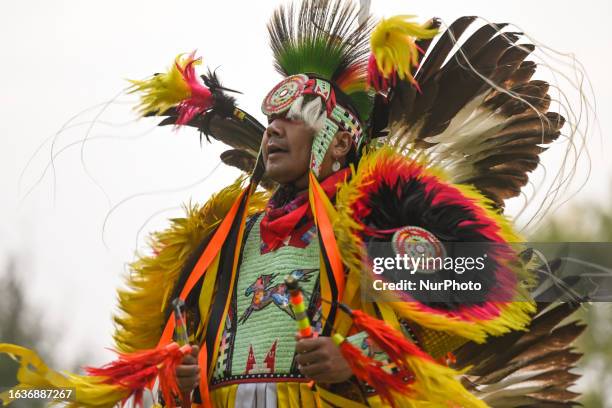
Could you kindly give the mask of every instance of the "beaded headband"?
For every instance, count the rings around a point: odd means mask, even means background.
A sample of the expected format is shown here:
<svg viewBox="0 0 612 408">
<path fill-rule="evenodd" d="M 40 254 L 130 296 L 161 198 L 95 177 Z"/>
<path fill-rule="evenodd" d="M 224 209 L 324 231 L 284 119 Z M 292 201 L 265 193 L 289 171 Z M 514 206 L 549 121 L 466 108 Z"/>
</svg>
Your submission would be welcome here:
<svg viewBox="0 0 612 408">
<path fill-rule="evenodd" d="M 354 144 L 357 145 L 362 134 L 362 127 L 357 117 L 348 109 L 337 103 L 335 89 L 329 81 L 318 78 L 312 78 L 305 74 L 298 74 L 287 77 L 273 88 L 264 99 L 262 103 L 262 112 L 267 116 L 283 114 L 289 110 L 294 102 L 302 95 L 312 95 L 320 97 L 324 103 L 326 111 L 326 119 L 323 126 L 315 135 L 313 142 L 310 167 L 317 176 L 324 157 L 335 135 L 340 129 L 350 133 Z"/>
</svg>

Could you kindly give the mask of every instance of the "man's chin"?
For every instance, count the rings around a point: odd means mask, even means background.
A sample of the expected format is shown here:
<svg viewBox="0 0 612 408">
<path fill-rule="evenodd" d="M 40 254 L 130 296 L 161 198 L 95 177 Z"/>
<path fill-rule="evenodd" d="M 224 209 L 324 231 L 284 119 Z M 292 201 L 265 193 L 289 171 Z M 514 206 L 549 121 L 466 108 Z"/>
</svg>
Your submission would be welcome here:
<svg viewBox="0 0 612 408">
<path fill-rule="evenodd" d="M 276 164 L 266 166 L 265 176 L 271 180 L 279 184 L 287 184 L 291 182 L 288 180 L 287 173 L 283 166 L 279 166 Z"/>
<path fill-rule="evenodd" d="M 292 177 L 287 171 L 282 168 L 273 168 L 266 171 L 265 175 L 267 178 L 280 185 L 290 185 L 294 183 L 302 177 Z"/>
</svg>

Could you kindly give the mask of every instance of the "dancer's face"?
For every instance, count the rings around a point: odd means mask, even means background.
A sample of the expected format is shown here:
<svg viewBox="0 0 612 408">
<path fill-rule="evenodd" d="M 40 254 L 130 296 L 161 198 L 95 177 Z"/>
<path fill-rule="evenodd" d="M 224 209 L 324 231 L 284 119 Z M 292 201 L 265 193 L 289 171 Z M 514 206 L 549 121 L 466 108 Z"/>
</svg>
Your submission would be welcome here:
<svg viewBox="0 0 612 408">
<path fill-rule="evenodd" d="M 263 134 L 262 147 L 263 158 L 266 170 L 266 175 L 272 180 L 282 185 L 294 184 L 300 190 L 307 188 L 311 149 L 314 137 L 314 131 L 301 120 L 293 120 L 282 117 L 272 117 L 268 127 Z"/>
<path fill-rule="evenodd" d="M 263 136 L 262 145 L 262 152 L 267 176 L 272 180 L 282 185 L 294 185 L 299 191 L 308 188 L 308 176 L 310 167 L 311 151 L 315 132 L 301 120 L 293 120 L 283 117 L 273 117 Z M 323 180 L 333 173 L 332 167 L 334 162 L 338 161 L 344 166 L 346 162 L 346 158 L 352 146 L 352 140 L 350 134 L 345 131 L 339 131 L 330 144 L 319 169 L 319 180 Z"/>
</svg>

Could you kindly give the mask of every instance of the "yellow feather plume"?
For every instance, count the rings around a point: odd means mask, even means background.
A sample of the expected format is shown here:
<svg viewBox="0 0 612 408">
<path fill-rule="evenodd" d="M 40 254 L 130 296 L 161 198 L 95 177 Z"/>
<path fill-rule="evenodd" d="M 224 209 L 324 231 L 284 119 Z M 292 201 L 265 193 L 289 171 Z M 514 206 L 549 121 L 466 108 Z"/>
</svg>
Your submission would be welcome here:
<svg viewBox="0 0 612 408">
<path fill-rule="evenodd" d="M 0 344 L 0 354 L 8 354 L 19 363 L 17 378 L 19 384 L 4 392 L 0 393 L 0 404 L 7 405 L 12 401 L 10 393 L 20 390 L 67 390 L 71 391 L 66 407 L 71 408 L 111 408 L 116 406 L 120 401 L 128 396 L 129 391 L 117 385 L 104 384 L 105 377 L 86 376 L 69 373 L 60 373 L 50 369 L 35 352 L 26 348 L 10 344 Z"/>
<path fill-rule="evenodd" d="M 488 408 L 487 404 L 467 390 L 459 380 L 459 375 L 464 373 L 442 365 L 413 356 L 407 358 L 407 363 L 417 380 L 410 386 L 415 396 L 409 396 L 408 399 L 414 399 L 414 407 L 421 407 L 420 400 L 428 406 L 437 407 Z"/>
<path fill-rule="evenodd" d="M 181 72 L 189 62 L 193 60 L 193 54 L 179 54 L 172 65 L 167 72 L 156 74 L 150 78 L 145 80 L 128 80 L 132 85 L 128 93 L 142 93 L 139 104 L 136 108 L 139 113 L 143 116 L 150 113 L 163 112 L 170 108 L 175 106 L 191 96 L 191 90 L 184 78 Z M 196 60 L 193 64 L 200 64 L 201 60 Z"/>
<path fill-rule="evenodd" d="M 438 29 L 430 29 L 425 25 L 420 25 L 410 21 L 416 16 L 408 15 L 399 15 L 386 19 L 382 19 L 372 32 L 370 44 L 372 52 L 375 57 L 378 70 L 382 73 L 385 78 L 389 78 L 395 71 L 401 79 L 407 79 L 411 82 L 415 82 L 411 72 L 411 68 L 418 65 L 418 55 L 419 51 L 415 41 L 417 39 L 429 39 L 434 37 L 438 33 Z"/>
</svg>

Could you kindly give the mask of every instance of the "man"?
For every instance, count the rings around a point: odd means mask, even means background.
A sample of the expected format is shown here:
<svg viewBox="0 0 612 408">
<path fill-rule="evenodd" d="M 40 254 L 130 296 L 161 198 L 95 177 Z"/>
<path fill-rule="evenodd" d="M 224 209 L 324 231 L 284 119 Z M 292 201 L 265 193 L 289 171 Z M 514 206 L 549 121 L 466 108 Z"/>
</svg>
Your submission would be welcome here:
<svg viewBox="0 0 612 408">
<path fill-rule="evenodd" d="M 549 110 L 548 84 L 531 80 L 536 65 L 525 60 L 531 47 L 515 44 L 519 37 L 492 24 L 478 29 L 453 56 L 456 41 L 476 18 L 463 16 L 451 25 L 421 62 L 441 24 L 436 19 L 419 26 L 406 15 L 381 20 L 375 28 L 367 13 L 342 0 L 306 0 L 298 7 L 278 8 L 268 26 L 277 70 L 285 77 L 261 102 L 269 126 L 264 127 L 240 108 L 213 72 L 199 77 L 194 70 L 199 61 L 194 55 L 179 55 L 169 71 L 132 84 L 141 95 L 142 114 L 167 116 L 160 124 L 188 125 L 233 147 L 220 157 L 249 174 L 248 184 L 241 179 L 216 194 L 203 206 L 188 206 L 186 218 L 173 219 L 169 229 L 152 235 L 152 253 L 135 261 L 125 289 L 120 291 L 115 340 L 118 349 L 125 353 L 172 350 L 173 333 L 183 331 L 171 308 L 174 298 L 184 301 L 189 342 L 195 346 L 175 370 L 183 403 L 207 407 L 394 406 L 475 407 L 498 406 L 567 406 L 576 395 L 566 391 L 576 378 L 567 372 L 576 360 L 570 345 L 581 329 L 570 326 L 568 335 L 550 331 L 574 310 L 566 305 L 545 313 L 526 298 L 531 276 L 528 251 L 519 257 L 511 243 L 520 241 L 502 214 L 505 199 L 519 195 L 546 144 L 558 138 L 565 119 Z M 484 287 L 483 292 L 439 291 L 388 291 L 372 294 L 373 281 L 391 278 L 373 273 L 371 265 L 377 247 L 390 259 L 412 256 L 458 261 L 454 245 L 468 242 L 494 249 L 481 269 L 465 273 L 452 268 L 418 268 L 401 278 L 441 283 L 459 275 Z M 304 310 L 292 307 L 285 276 L 299 283 L 304 299 Z M 105 401 L 111 404 L 131 395 L 120 380 Z M 316 336 L 296 339 L 297 327 L 307 319 Z M 75 386 L 95 391 L 109 379 L 97 378 Z M 532 356 L 524 351 L 545 342 L 554 346 Z M 99 402 L 98 394 L 84 392 L 78 402 Z M 163 384 L 172 384 L 172 376 L 164 372 Z M 512 377 L 518 369 L 525 383 Z M 152 381 L 139 381 L 137 391 Z"/>
<path fill-rule="evenodd" d="M 263 135 L 262 144 L 262 151 L 267 177 L 280 185 L 277 196 L 286 191 L 292 191 L 292 196 L 286 197 L 285 201 L 294 202 L 299 199 L 305 202 L 308 192 L 308 180 L 312 146 L 315 130 L 299 117 L 276 116 L 272 118 Z M 296 344 L 292 335 L 295 331 L 295 324 L 289 313 L 277 312 L 275 318 L 284 320 L 282 325 L 285 330 L 283 334 L 275 333 L 276 341 L 288 342 L 291 348 L 295 343 L 297 369 L 306 377 L 319 383 L 341 383 L 350 379 L 352 375 L 350 368 L 337 347 L 328 336 L 322 336 L 312 339 L 301 339 Z M 324 181 L 338 170 L 332 170 L 334 163 L 339 163 L 342 169 L 346 168 L 349 153 L 354 149 L 350 134 L 345 131 L 338 131 L 328 149 L 320 169 L 320 179 Z M 199 369 L 195 355 L 199 349 L 195 348 L 193 356 L 188 356 L 177 370 L 177 374 L 182 391 L 192 391 L 199 382 Z M 317 280 L 318 270 L 308 278 L 313 281 Z M 276 273 L 277 281 L 282 282 L 283 273 Z M 267 254 L 277 259 L 278 250 Z M 262 313 L 278 310 L 271 306 Z M 238 280 L 238 287 L 247 286 L 240 282 L 242 275 Z M 248 260 L 246 254 L 242 261 L 244 265 Z M 269 206 L 267 211 L 273 211 L 276 207 Z M 311 245 L 317 245 L 315 236 Z M 274 196 L 271 201 L 275 205 L 276 201 Z M 244 312 L 238 309 L 238 315 Z M 281 348 L 276 342 L 277 350 Z"/>
<path fill-rule="evenodd" d="M 485 406 L 450 377 L 458 374 L 430 365 L 433 357 L 459 368 L 468 366 L 447 353 L 458 353 L 492 337 L 527 328 L 535 308 L 525 299 L 526 293 L 519 283 L 530 273 L 513 258 L 496 255 L 486 269 L 472 278 L 489 288 L 477 303 L 455 292 L 391 295 L 372 302 L 360 296 L 361 284 L 372 278 L 364 260 L 364 249 L 386 241 L 398 255 L 411 243 L 426 243 L 436 256 L 445 255 L 441 241 L 505 243 L 519 240 L 499 213 L 505 199 L 517 195 L 532 167 L 516 166 L 510 174 L 501 164 L 509 156 L 498 156 L 500 147 L 519 160 L 537 160 L 537 150 L 506 144 L 508 130 L 499 124 L 546 110 L 548 105 L 519 103 L 496 93 L 492 83 L 542 97 L 548 87 L 530 80 L 524 47 L 514 46 L 517 36 L 498 36 L 495 26 L 480 30 L 467 42 L 471 47 L 458 56 L 472 59 L 469 64 L 457 64 L 457 57 L 441 67 L 454 42 L 475 19 L 468 16 L 456 21 L 414 73 L 419 53 L 426 51 L 440 23 L 435 20 L 419 26 L 400 16 L 381 21 L 376 28 L 351 3 L 310 1 L 277 10 L 268 26 L 277 70 L 286 77 L 265 96 L 261 109 L 270 122 L 264 131 L 251 116 L 236 107 L 214 75 L 203 76 L 204 86 L 193 79 L 194 56 L 178 58 L 172 70 L 185 79 L 186 93 L 165 105 L 161 96 L 173 75 L 136 83 L 136 90 L 143 92 L 143 112 L 169 116 L 161 124 L 191 125 L 235 148 L 221 155 L 224 162 L 251 173 L 251 183 L 241 192 L 236 186 L 230 187 L 222 210 L 214 209 L 215 197 L 199 213 L 218 213 L 215 218 L 195 217 L 199 223 L 209 222 L 200 245 L 170 249 L 170 236 L 158 235 L 157 259 L 168 254 L 192 252 L 190 259 L 183 258 L 181 272 L 169 275 L 176 284 L 165 298 L 185 296 L 194 342 L 206 349 L 186 357 L 176 371 L 183 393 L 196 389 L 194 399 L 215 406 L 360 406 L 390 403 L 477 406 Z M 407 373 L 410 392 L 385 395 L 384 387 L 376 387 L 374 378 L 365 376 L 331 339 L 334 334 L 345 336 L 370 356 L 380 350 L 366 324 L 367 337 L 338 305 L 342 303 L 388 323 L 428 353 L 414 359 L 428 367 Z M 295 323 L 283 277 L 293 275 L 302 286 L 316 338 L 295 340 Z M 530 131 L 548 135 L 536 141 L 524 134 L 521 146 L 555 140 L 564 122 L 560 115 L 549 113 L 550 126 L 529 121 Z M 492 119 L 476 132 L 449 127 L 455 115 L 466 115 L 462 109 L 487 112 Z M 485 136 L 489 142 L 450 166 L 446 157 Z M 138 345 L 126 339 L 143 326 L 125 324 L 116 339 L 129 350 Z M 259 182 L 275 192 L 269 200 L 253 189 Z M 431 154 L 429 165 L 413 159 L 420 150 Z M 136 270 L 145 271 L 161 261 L 147 258 Z M 434 166 L 446 166 L 453 176 L 445 179 Z M 168 341 L 172 320 L 166 323 L 162 340 Z M 500 397 L 481 394 L 490 404 Z M 453 183 L 467 183 L 474 187 L 456 187 Z M 486 342 L 479 353 L 486 359 Z M 484 83 L 481 71 L 493 82 Z M 130 311 L 130 301 L 125 301 L 124 310 Z M 449 277 L 441 272 L 434 279 Z"/>
</svg>

